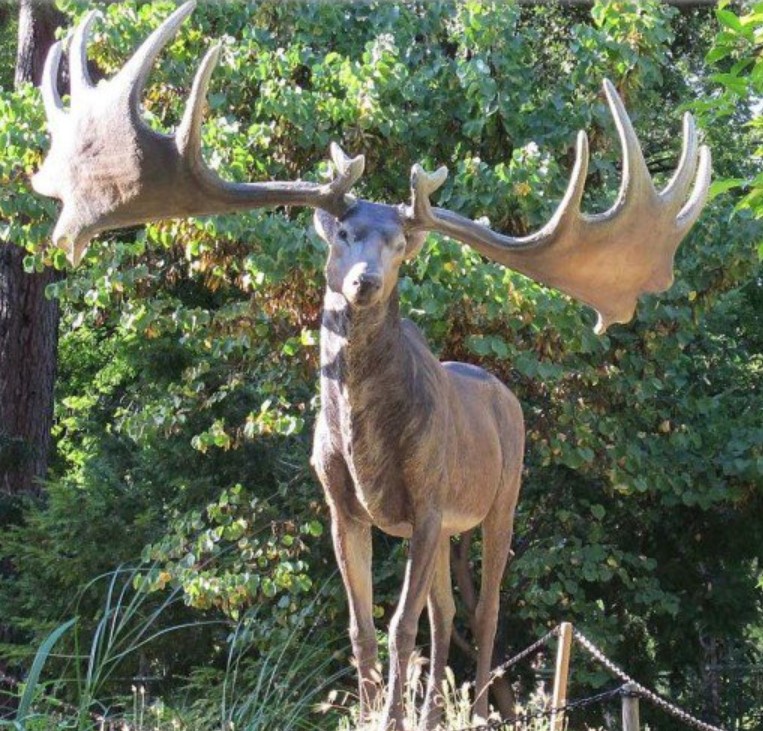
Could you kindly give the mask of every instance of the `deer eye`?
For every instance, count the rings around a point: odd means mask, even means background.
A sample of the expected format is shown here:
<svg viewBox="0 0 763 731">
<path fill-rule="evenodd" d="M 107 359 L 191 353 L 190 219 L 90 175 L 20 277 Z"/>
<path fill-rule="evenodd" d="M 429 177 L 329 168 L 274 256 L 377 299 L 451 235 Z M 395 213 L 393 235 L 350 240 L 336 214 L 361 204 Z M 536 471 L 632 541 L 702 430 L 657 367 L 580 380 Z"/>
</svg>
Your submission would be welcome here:
<svg viewBox="0 0 763 731">
<path fill-rule="evenodd" d="M 349 235 L 346 229 L 342 228 L 340 228 L 337 233 L 337 237 L 341 242 L 345 243 L 348 241 Z"/>
</svg>

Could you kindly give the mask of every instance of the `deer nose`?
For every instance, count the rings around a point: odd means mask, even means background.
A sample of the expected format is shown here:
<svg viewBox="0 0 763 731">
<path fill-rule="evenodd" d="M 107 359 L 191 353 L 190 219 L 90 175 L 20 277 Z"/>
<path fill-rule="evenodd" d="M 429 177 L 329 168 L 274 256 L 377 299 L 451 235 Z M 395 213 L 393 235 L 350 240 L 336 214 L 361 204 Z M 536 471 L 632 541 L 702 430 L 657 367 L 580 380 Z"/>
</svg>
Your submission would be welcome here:
<svg viewBox="0 0 763 731">
<path fill-rule="evenodd" d="M 353 282 L 353 286 L 360 297 L 371 295 L 381 288 L 382 284 L 382 279 L 380 275 L 375 273 L 366 271 L 359 273 Z"/>
</svg>

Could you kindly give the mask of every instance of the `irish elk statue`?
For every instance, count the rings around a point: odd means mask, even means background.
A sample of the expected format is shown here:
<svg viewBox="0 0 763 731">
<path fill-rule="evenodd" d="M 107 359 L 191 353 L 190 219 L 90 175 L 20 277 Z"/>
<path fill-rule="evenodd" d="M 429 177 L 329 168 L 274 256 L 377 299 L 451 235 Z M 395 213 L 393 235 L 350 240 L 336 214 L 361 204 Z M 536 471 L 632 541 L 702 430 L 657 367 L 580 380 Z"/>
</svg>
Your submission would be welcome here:
<svg viewBox="0 0 763 731">
<path fill-rule="evenodd" d="M 676 173 L 663 191 L 655 190 L 630 121 L 612 84 L 603 85 L 622 145 L 623 167 L 620 194 L 609 212 L 592 215 L 580 213 L 588 159 L 586 134 L 578 133 L 576 159 L 567 191 L 552 219 L 536 234 L 513 239 L 451 211 L 432 207 L 428 198 L 446 178 L 444 167 L 429 175 L 417 165 L 412 169 L 410 205 L 386 205 L 353 198 L 348 191 L 363 172 L 363 157 L 349 158 L 332 145 L 336 179 L 324 185 L 299 181 L 234 184 L 222 180 L 202 161 L 200 135 L 207 87 L 220 47 L 208 51 L 196 75 L 184 117 L 173 137 L 153 132 L 140 118 L 139 102 L 154 59 L 194 7 L 190 2 L 178 8 L 145 42 L 114 78 L 94 86 L 87 73 L 86 47 L 92 12 L 75 31 L 70 43 L 71 106 L 65 111 L 57 91 L 60 43 L 49 54 L 42 89 L 52 140 L 49 154 L 33 181 L 35 189 L 64 203 L 52 237 L 76 265 L 94 234 L 105 230 L 165 218 L 205 215 L 270 206 L 307 206 L 315 209 L 316 228 L 328 247 L 325 300 L 321 332 L 321 408 L 315 432 L 313 462 L 330 506 L 335 550 L 349 600 L 351 642 L 358 666 L 361 714 L 366 719 L 377 695 L 377 646 L 372 614 L 371 526 L 410 540 L 404 583 L 390 629 L 390 672 L 381 728 L 403 729 L 403 686 L 420 616 L 426 603 L 431 627 L 431 667 L 421 726 L 436 728 L 441 710 L 440 690 L 448 653 L 454 609 L 449 562 L 450 537 L 481 524 L 483 536 L 482 582 L 476 614 L 478 648 L 475 715 L 487 718 L 490 663 L 499 607 L 499 589 L 509 551 L 524 450 L 523 416 L 518 401 L 502 383 L 479 368 L 461 363 L 438 363 L 415 325 L 399 316 L 397 283 L 400 266 L 419 252 L 428 231 L 439 232 L 597 309 L 599 330 L 631 318 L 640 293 L 662 291 L 671 284 L 674 251 L 703 208 L 710 176 L 710 152 L 699 147 L 691 115 L 685 116 L 683 151 Z"/>
</svg>

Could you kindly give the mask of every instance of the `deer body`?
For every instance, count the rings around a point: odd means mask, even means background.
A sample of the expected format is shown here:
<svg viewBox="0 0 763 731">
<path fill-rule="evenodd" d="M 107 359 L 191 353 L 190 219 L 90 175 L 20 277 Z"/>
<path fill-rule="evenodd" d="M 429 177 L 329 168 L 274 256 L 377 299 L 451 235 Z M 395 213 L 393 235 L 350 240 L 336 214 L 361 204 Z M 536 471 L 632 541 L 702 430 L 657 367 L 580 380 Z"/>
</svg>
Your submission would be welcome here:
<svg viewBox="0 0 763 731">
<path fill-rule="evenodd" d="M 325 214 L 318 216 L 318 229 L 331 247 L 321 333 L 321 407 L 315 434 L 313 461 L 330 505 L 335 548 L 350 602 L 352 642 L 359 668 L 362 714 L 366 715 L 375 695 L 376 638 L 372 615 L 370 526 L 412 541 L 399 606 L 391 622 L 389 693 L 383 719 L 384 728 L 403 729 L 402 689 L 420 615 L 429 601 L 433 659 L 422 723 L 432 729 L 439 720 L 440 694 L 454 612 L 449 565 L 449 538 L 482 523 L 486 557 L 477 625 L 482 656 L 479 660 L 477 714 L 487 717 L 487 680 L 497 619 L 499 589 L 511 541 L 513 517 L 520 484 L 524 443 L 523 415 L 516 397 L 502 384 L 480 368 L 460 363 L 440 363 L 432 354 L 417 327 L 399 315 L 397 279 L 401 260 L 416 253 L 418 242 L 405 237 L 395 208 L 359 202 L 340 222 Z M 372 281 L 373 292 L 361 303 L 356 296 L 364 276 Z M 342 244 L 336 239 L 340 226 L 346 237 Z"/>
<path fill-rule="evenodd" d="M 441 363 L 433 356 L 416 325 L 398 315 L 397 291 L 379 311 L 352 313 L 347 303 L 339 310 L 335 293 L 327 293 L 321 333 L 321 386 L 322 406 L 316 436 L 317 457 L 327 451 L 341 455 L 353 480 L 357 505 L 353 513 L 393 536 L 410 538 L 417 510 L 416 497 L 410 486 L 426 480 L 435 482 L 433 494 L 426 494 L 428 504 L 433 498 L 443 509 L 443 529 L 453 535 L 480 524 L 497 490 L 506 458 L 516 466 L 518 449 L 501 444 L 501 434 L 507 434 L 504 413 L 510 412 L 521 428 L 521 410 L 508 388 L 481 369 L 462 363 Z M 496 490 L 476 496 L 471 488 L 475 478 Z"/>
<path fill-rule="evenodd" d="M 443 530 L 453 535 L 480 524 L 497 491 L 507 459 L 516 465 L 522 450 L 501 443 L 501 433 L 506 433 L 505 413 L 510 413 L 521 429 L 521 409 L 512 394 L 499 381 L 481 369 L 461 363 L 440 363 L 430 352 L 422 335 L 411 321 L 398 318 L 396 301 L 390 302 L 380 321 L 369 323 L 370 317 L 354 317 L 346 310 L 340 314 L 346 334 L 336 335 L 337 311 L 325 312 L 321 341 L 321 384 L 322 406 L 316 436 L 317 458 L 327 450 L 343 458 L 354 483 L 357 506 L 353 513 L 393 536 L 410 538 L 418 509 L 416 491 L 412 486 L 423 481 L 434 482 L 432 494 L 426 494 L 428 507 L 433 499 L 442 508 Z M 470 489 L 475 479 L 495 490 L 477 495 Z"/>
</svg>

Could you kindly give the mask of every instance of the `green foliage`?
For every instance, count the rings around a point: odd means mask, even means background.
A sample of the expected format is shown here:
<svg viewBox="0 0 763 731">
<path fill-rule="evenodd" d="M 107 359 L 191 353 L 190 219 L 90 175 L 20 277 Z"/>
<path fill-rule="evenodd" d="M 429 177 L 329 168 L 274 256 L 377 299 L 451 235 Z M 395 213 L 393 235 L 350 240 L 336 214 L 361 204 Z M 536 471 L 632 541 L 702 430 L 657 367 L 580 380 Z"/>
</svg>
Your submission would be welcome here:
<svg viewBox="0 0 763 731">
<path fill-rule="evenodd" d="M 763 2 L 748 3 L 744 11 L 737 16 L 727 1 L 720 3 L 716 13 L 721 29 L 706 56 L 706 62 L 718 70 L 709 77 L 719 88 L 712 103 L 697 103 L 698 110 L 708 122 L 715 124 L 732 123 L 749 129 L 750 146 L 748 164 L 739 167 L 743 176 L 726 176 L 716 181 L 711 191 L 715 194 L 737 190 L 742 193 L 737 203 L 737 210 L 750 214 L 756 219 L 763 219 L 763 175 L 760 171 L 763 158 L 763 118 L 761 114 L 761 97 L 763 93 L 763 61 L 759 49 L 763 36 Z M 763 241 L 758 227 L 758 254 L 763 260 Z"/>
<path fill-rule="evenodd" d="M 86 730 L 121 721 L 121 727 L 143 729 L 145 717 L 170 728 L 216 728 L 238 728 L 250 731 L 272 728 L 316 728 L 305 721 L 321 698 L 349 671 L 335 668 L 331 654 L 324 652 L 328 643 L 341 649 L 332 630 L 321 629 L 312 611 L 312 627 L 295 626 L 282 638 L 272 639 L 268 650 L 255 663 L 251 657 L 251 647 L 262 618 L 259 609 L 234 625 L 220 621 L 199 622 L 198 615 L 181 624 L 171 618 L 180 591 L 169 592 L 158 602 L 139 587 L 147 586 L 151 571 L 121 568 L 92 582 L 84 591 L 99 583 L 105 591 L 100 616 L 93 630 L 86 631 L 78 617 L 55 628 L 39 647 L 24 683 L 13 719 L 0 721 L 0 726 L 26 731 L 56 728 Z M 229 649 L 223 667 L 196 667 L 189 678 L 188 688 L 199 696 L 190 709 L 175 710 L 151 696 L 142 679 L 140 687 L 132 686 L 132 705 L 122 693 L 112 696 L 110 678 L 142 663 L 166 641 L 193 641 L 200 632 L 214 632 L 217 627 L 227 629 Z M 64 636 L 73 632 L 72 650 L 57 657 L 66 659 L 68 671 L 59 676 L 54 686 L 40 682 L 42 668 Z M 62 703 L 55 696 L 66 690 L 71 702 Z M 320 591 L 309 604 L 314 609 Z M 88 637 L 89 647 L 80 642 Z M 187 722 L 183 713 L 191 714 Z"/>
<path fill-rule="evenodd" d="M 573 621 L 643 682 L 662 680 L 668 694 L 700 711 L 708 682 L 702 667 L 759 659 L 761 521 L 761 315 L 763 300 L 755 245 L 760 239 L 759 131 L 760 8 L 689 11 L 656 2 L 596 2 L 591 12 L 577 6 L 491 2 L 299 3 L 270 1 L 244 4 L 202 3 L 158 64 L 145 98 L 146 118 L 165 131 L 178 121 L 194 70 L 212 36 L 223 39 L 223 58 L 212 82 L 203 146 L 209 164 L 229 179 L 320 178 L 327 173 L 326 152 L 330 139 L 367 158 L 367 171 L 356 192 L 373 200 L 404 201 L 411 163 L 447 164 L 451 173 L 437 202 L 516 233 L 527 233 L 547 220 L 566 185 L 575 129 L 589 128 L 593 155 L 584 210 L 605 210 L 619 185 L 619 149 L 599 85 L 606 75 L 625 97 L 657 182 L 664 184 L 679 152 L 680 113 L 694 108 L 714 155 L 715 197 L 676 257 L 676 285 L 665 295 L 643 298 L 635 322 L 594 337 L 592 312 L 435 235 L 400 280 L 404 306 L 443 357 L 470 360 L 496 373 L 521 396 L 528 424 L 527 472 L 517 519 L 514 560 L 506 577 L 498 653 L 510 654 L 562 619 Z M 348 660 L 333 638 L 344 635 L 347 608 L 336 581 L 323 499 L 307 465 L 316 394 L 323 251 L 305 212 L 283 211 L 161 223 L 100 238 L 82 266 L 50 289 L 63 307 L 55 432 L 57 455 L 44 504 L 28 506 L 23 522 L 4 534 L 0 554 L 17 572 L 0 590 L 2 613 L 21 635 L 2 652 L 22 665 L 30 644 L 72 614 L 71 598 L 94 577 L 142 556 L 148 568 L 136 582 L 149 606 L 160 606 L 168 591 L 178 598 L 162 627 L 197 617 L 239 626 L 228 638 L 210 628 L 146 647 L 145 660 L 170 698 L 178 698 L 179 676 L 190 675 L 196 690 L 214 675 L 215 698 L 222 699 L 231 650 L 250 686 L 294 657 L 332 673 Z M 26 182 L 45 146 L 38 93 L 29 88 L 0 94 L 0 237 L 29 249 L 28 267 L 64 266 L 61 253 L 42 250 L 56 206 L 30 194 Z M 169 13 L 174 3 L 109 3 L 90 52 L 105 74 L 114 74 L 134 46 Z M 381 536 L 377 542 L 376 613 L 386 622 L 396 599 L 403 556 L 400 546 Z M 77 604 L 83 633 L 97 634 L 107 589 L 91 584 Z M 582 661 L 574 682 L 590 687 L 607 679 Z M 100 687 L 106 696 L 127 692 L 111 680 Z M 265 708 L 241 705 L 241 723 Z M 210 719 L 220 704 L 212 700 L 197 712 Z M 64 8 L 76 19 L 85 4 L 70 2 Z M 454 649 L 457 672 L 471 670 Z"/>
<path fill-rule="evenodd" d="M 30 86 L 25 86 L 16 92 L 8 92 L 0 89 L 0 242 L 17 244 L 31 250 L 43 246 L 49 234 L 50 221 L 56 210 L 54 202 L 30 195 L 28 180 L 42 162 L 42 150 L 45 143 L 44 120 L 39 93 Z M 28 257 L 28 265 L 32 267 L 32 258 Z"/>
<path fill-rule="evenodd" d="M 16 7 L 10 3 L 4 3 L 0 8 L 0 70 L 0 88 L 11 89 L 14 81 L 14 71 L 16 51 L 15 46 L 18 22 Z"/>
</svg>

